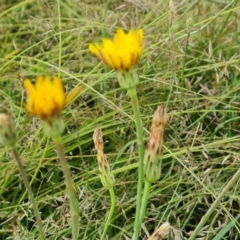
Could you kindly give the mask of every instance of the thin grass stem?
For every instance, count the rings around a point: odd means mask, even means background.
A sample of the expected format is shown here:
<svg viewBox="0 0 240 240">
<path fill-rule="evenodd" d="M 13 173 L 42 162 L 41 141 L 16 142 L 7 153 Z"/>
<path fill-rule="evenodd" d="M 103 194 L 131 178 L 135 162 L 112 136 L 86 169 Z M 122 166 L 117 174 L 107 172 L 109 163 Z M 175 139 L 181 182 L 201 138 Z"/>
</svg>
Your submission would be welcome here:
<svg viewBox="0 0 240 240">
<path fill-rule="evenodd" d="M 103 233 L 101 237 L 101 240 L 104 240 L 105 237 L 109 226 L 114 212 L 116 203 L 116 199 L 113 187 L 110 187 L 109 190 L 110 195 L 111 199 L 111 206 L 109 214 L 107 220 L 106 224 L 105 224 Z"/>
<path fill-rule="evenodd" d="M 60 142 L 55 140 L 56 148 L 58 153 L 65 178 L 67 191 L 68 191 L 70 203 L 70 207 L 72 224 L 72 240 L 77 240 L 78 238 L 78 227 L 79 211 L 78 202 L 75 195 L 73 185 L 73 180 L 72 182 L 70 171 L 68 167 L 66 159 L 64 153 L 63 146 Z"/>
<path fill-rule="evenodd" d="M 24 169 L 23 166 L 22 162 L 20 158 L 17 150 L 15 149 L 17 148 L 13 148 L 12 150 L 12 154 L 16 161 L 18 166 L 19 171 L 23 180 L 25 186 L 27 190 L 29 198 L 31 202 L 33 210 L 35 215 L 38 228 L 40 237 L 41 240 L 44 240 L 45 238 L 42 226 L 42 222 L 37 204 L 34 197 L 30 184 L 27 177 Z"/>
<path fill-rule="evenodd" d="M 104 38 L 108 37 L 107 36 L 106 24 L 105 23 L 108 10 L 110 2 L 110 0 L 107 0 L 105 4 L 105 6 L 103 14 L 103 20 L 104 24 L 102 24 L 102 37 Z"/>
<path fill-rule="evenodd" d="M 61 68 L 62 52 L 62 28 L 61 17 L 61 13 L 60 0 L 57 0 L 58 16 L 58 33 L 59 33 L 58 37 L 59 41 L 59 45 L 58 60 L 59 60 L 58 63 L 58 77 L 60 77 L 61 72 Z"/>
<path fill-rule="evenodd" d="M 219 195 L 215 200 L 204 216 L 203 216 L 201 220 L 193 232 L 189 239 L 190 240 L 194 240 L 206 222 L 209 218 L 210 216 L 216 208 L 221 200 L 225 195 L 230 188 L 234 185 L 237 180 L 239 180 L 240 176 L 240 169 L 238 169 L 238 170 L 234 175 L 230 181 L 228 183 L 223 189 L 221 193 Z"/>
<path fill-rule="evenodd" d="M 138 240 L 139 234 L 141 227 L 140 211 L 141 205 L 142 195 L 143 175 L 143 168 L 144 154 L 143 135 L 142 128 L 143 130 L 142 123 L 142 122 L 140 114 L 138 101 L 136 89 L 134 88 L 133 88 L 128 89 L 128 90 L 131 101 L 132 107 L 134 112 L 136 129 L 137 133 L 137 141 L 139 156 L 138 178 L 137 197 L 137 202 L 135 218 L 134 229 L 134 234 L 132 238 L 132 240 Z"/>
</svg>

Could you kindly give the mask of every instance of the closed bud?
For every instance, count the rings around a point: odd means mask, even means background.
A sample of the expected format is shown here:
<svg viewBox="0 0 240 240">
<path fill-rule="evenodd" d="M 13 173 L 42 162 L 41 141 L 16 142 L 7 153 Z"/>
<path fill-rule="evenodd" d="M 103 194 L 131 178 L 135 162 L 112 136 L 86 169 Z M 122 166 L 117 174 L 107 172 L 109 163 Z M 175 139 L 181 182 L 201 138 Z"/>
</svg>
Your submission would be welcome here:
<svg viewBox="0 0 240 240">
<path fill-rule="evenodd" d="M 16 142 L 16 133 L 13 121 L 12 121 L 11 117 L 3 113 L 0 113 L 0 143 L 7 146 L 14 147 Z"/>
<path fill-rule="evenodd" d="M 109 165 L 103 151 L 104 148 L 102 136 L 102 132 L 100 128 L 96 128 L 94 132 L 93 137 L 95 148 L 97 151 L 98 167 L 99 165 L 100 177 L 101 181 L 104 187 L 108 188 L 113 186 L 115 182 L 114 176 L 112 173 Z"/>
<path fill-rule="evenodd" d="M 154 114 L 152 122 L 151 131 L 150 137 L 145 150 L 144 163 L 145 167 L 144 168 L 145 175 L 145 179 L 150 182 L 158 181 L 161 175 L 161 158 L 163 142 L 164 129 L 166 124 L 167 124 L 168 118 L 165 105 L 160 105 Z"/>
</svg>

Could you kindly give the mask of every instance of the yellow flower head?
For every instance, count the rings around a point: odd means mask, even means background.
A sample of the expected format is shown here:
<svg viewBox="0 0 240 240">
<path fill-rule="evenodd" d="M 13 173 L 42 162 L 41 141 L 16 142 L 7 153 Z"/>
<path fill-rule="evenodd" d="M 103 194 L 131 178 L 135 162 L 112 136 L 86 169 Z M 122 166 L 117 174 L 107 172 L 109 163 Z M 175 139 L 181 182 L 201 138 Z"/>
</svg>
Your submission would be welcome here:
<svg viewBox="0 0 240 240">
<path fill-rule="evenodd" d="M 142 44 L 143 40 L 143 30 L 141 29 L 137 31 L 131 30 L 126 34 L 122 29 L 119 29 L 115 35 L 113 41 L 109 39 L 105 38 L 101 41 L 103 42 L 102 46 L 95 44 L 90 44 L 88 49 L 106 64 L 116 70 L 128 70 L 136 65 L 141 54 L 143 50 Z"/>
<path fill-rule="evenodd" d="M 25 107 L 26 111 L 34 115 L 43 119 L 47 119 L 52 118 L 58 115 L 62 111 L 66 104 L 66 96 L 63 85 L 60 78 L 54 77 L 52 81 L 50 76 L 39 76 L 36 81 L 35 87 L 28 78 L 24 80 L 24 87 L 27 93 L 27 103 Z"/>
</svg>

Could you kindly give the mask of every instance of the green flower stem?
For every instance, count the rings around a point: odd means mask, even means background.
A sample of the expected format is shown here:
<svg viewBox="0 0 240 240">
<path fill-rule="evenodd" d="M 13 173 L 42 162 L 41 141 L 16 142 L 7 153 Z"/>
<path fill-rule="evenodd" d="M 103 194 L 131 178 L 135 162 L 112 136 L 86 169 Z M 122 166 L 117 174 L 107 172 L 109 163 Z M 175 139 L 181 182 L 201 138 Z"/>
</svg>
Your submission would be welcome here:
<svg viewBox="0 0 240 240">
<path fill-rule="evenodd" d="M 116 199 L 113 187 L 111 187 L 110 186 L 109 191 L 111 198 L 111 206 L 107 221 L 104 227 L 104 229 L 103 233 L 101 237 L 101 240 L 104 240 L 109 226 L 114 212 L 116 203 Z"/>
<path fill-rule="evenodd" d="M 25 186 L 27 190 L 29 198 L 31 202 L 36 219 L 36 220 L 38 227 L 40 238 L 40 239 L 44 240 L 45 239 L 44 234 L 42 227 L 42 222 L 37 204 L 36 203 L 32 190 L 29 182 L 24 169 L 23 166 L 22 162 L 15 147 L 13 147 L 12 150 L 12 154 L 16 161 L 18 166 L 19 171 L 23 180 Z"/>
<path fill-rule="evenodd" d="M 189 239 L 190 240 L 194 240 L 206 222 L 209 218 L 210 216 L 216 208 L 221 200 L 225 195 L 228 190 L 235 184 L 235 182 L 239 180 L 240 176 L 240 169 L 238 169 L 238 170 L 234 175 L 230 181 L 228 183 L 223 189 L 221 193 L 219 195 L 215 200 L 211 206 L 208 210 L 207 212 L 202 218 L 198 225 L 193 232 Z"/>
<path fill-rule="evenodd" d="M 150 193 L 151 183 L 152 182 L 150 182 L 146 180 L 145 179 L 144 191 L 142 201 L 140 213 L 140 220 L 142 223 L 145 215 L 146 209 L 146 208 Z"/>
<path fill-rule="evenodd" d="M 142 130 L 143 130 L 139 107 L 136 90 L 135 88 L 129 88 L 128 91 L 129 95 L 131 99 L 131 103 L 133 108 L 135 118 L 135 122 L 137 134 L 137 140 L 139 156 L 138 178 L 137 197 L 137 202 L 135 218 L 134 229 L 134 234 L 132 238 L 132 240 L 138 240 L 139 238 L 139 234 L 141 227 L 140 211 L 141 205 L 142 190 L 143 180 L 143 171 L 144 151 L 143 138 L 143 134 Z"/>
<path fill-rule="evenodd" d="M 70 202 L 71 217 L 72 225 L 72 240 L 77 240 L 78 238 L 78 226 L 79 212 L 79 208 L 77 199 L 74 192 L 73 183 L 71 176 L 64 153 L 63 146 L 60 139 L 54 139 L 56 146 L 57 151 L 60 159 L 60 161 L 63 171 L 65 178 L 67 191 L 68 191 Z"/>
</svg>

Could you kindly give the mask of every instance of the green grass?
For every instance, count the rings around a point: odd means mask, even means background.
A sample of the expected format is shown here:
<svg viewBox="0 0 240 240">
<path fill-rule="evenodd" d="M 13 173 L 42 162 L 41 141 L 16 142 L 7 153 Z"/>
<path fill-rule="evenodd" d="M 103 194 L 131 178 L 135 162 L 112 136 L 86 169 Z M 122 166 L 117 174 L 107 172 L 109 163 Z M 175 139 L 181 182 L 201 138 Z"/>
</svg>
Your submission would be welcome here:
<svg viewBox="0 0 240 240">
<path fill-rule="evenodd" d="M 240 166 L 239 144 L 240 140 L 240 99 L 239 95 L 240 81 L 239 20 L 240 6 L 238 1 L 175 1 L 175 8 L 170 10 L 168 1 L 108 1 L 70 1 L 3 1 L 0 7 L 0 75 L 0 112 L 7 113 L 14 117 L 18 135 L 17 145 L 40 210 L 47 239 L 68 239 L 71 235 L 69 205 L 63 175 L 53 142 L 44 135 L 40 121 L 36 118 L 25 114 L 23 107 L 26 98 L 21 82 L 26 76 L 34 80 L 37 75 L 60 75 L 67 92 L 82 84 L 85 88 L 81 96 L 65 109 L 62 115 L 66 123 L 66 128 L 63 137 L 65 152 L 77 190 L 80 210 L 79 239 L 100 239 L 111 203 L 108 191 L 103 188 L 100 179 L 92 137 L 95 126 L 101 126 L 104 135 L 105 153 L 115 176 L 116 209 L 106 239 L 129 239 L 132 237 L 136 202 L 138 154 L 134 118 L 127 91 L 120 88 L 115 73 L 103 64 L 88 51 L 88 43 L 100 42 L 103 36 L 112 37 L 119 26 L 126 30 L 144 28 L 144 51 L 138 65 L 140 81 L 137 90 L 144 129 L 144 139 L 148 139 L 152 115 L 159 104 L 166 102 L 170 119 L 165 131 L 162 178 L 152 186 L 141 235 L 143 240 L 165 221 L 180 229 L 184 239 L 188 239 L 203 216 Z M 7 147 L 0 146 L 0 239 L 39 239 L 34 217 L 30 203 L 16 164 Z M 240 238 L 240 186 L 238 181 L 226 194 L 206 222 L 198 237 L 200 239 L 210 239 L 236 240 Z"/>
</svg>

